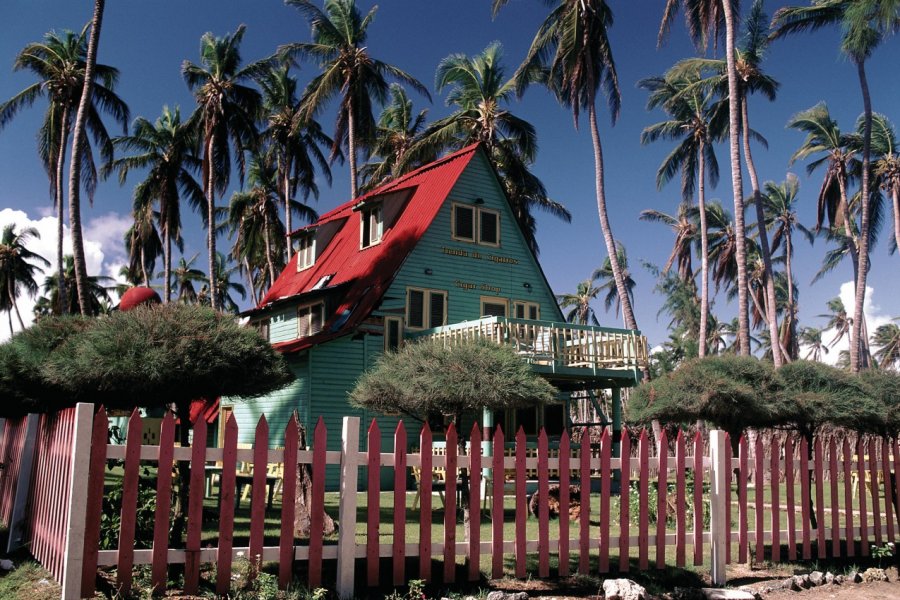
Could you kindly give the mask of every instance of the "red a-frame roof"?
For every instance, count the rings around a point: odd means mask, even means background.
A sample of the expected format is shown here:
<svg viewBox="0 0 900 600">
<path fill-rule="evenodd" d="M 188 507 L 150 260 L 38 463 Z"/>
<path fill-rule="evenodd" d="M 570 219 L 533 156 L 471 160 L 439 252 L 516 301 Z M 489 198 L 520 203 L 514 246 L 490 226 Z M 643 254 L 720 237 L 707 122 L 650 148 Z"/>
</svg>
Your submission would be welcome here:
<svg viewBox="0 0 900 600">
<path fill-rule="evenodd" d="M 323 290 L 341 288 L 341 301 L 336 311 L 328 316 L 321 334 L 275 344 L 276 349 L 283 352 L 296 352 L 333 338 L 352 332 L 376 307 L 409 254 L 427 230 L 461 174 L 479 147 L 476 143 L 382 186 L 325 214 L 308 229 L 343 220 L 339 230 L 320 253 L 312 267 L 297 273 L 298 254 L 294 256 L 253 313 L 288 300 L 302 301 L 305 294 L 314 299 L 317 293 L 313 288 L 326 276 L 332 276 Z M 411 194 L 393 224 L 386 223 L 381 242 L 360 250 L 360 215 L 353 208 L 387 194 L 404 191 Z"/>
</svg>

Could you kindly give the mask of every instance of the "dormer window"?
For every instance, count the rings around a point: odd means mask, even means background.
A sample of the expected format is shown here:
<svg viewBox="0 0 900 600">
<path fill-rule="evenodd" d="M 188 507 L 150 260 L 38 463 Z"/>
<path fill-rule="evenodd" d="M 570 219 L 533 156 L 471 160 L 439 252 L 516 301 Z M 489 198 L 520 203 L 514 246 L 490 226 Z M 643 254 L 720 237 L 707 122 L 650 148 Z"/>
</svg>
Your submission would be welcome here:
<svg viewBox="0 0 900 600">
<path fill-rule="evenodd" d="M 361 220 L 361 240 L 360 247 L 364 249 L 381 242 L 383 231 L 383 222 L 382 203 L 378 204 L 370 207 L 365 207 L 360 210 Z"/>
<path fill-rule="evenodd" d="M 500 245 L 500 216 L 499 212 L 489 209 L 470 205 L 453 203 L 451 221 L 452 233 L 452 239 L 463 242 L 467 242 L 496 247 Z"/>
<path fill-rule="evenodd" d="M 297 265 L 297 270 L 298 272 L 308 268 L 314 265 L 316 253 L 315 244 L 315 238 L 314 234 L 310 233 L 300 237 L 299 242 Z"/>
<path fill-rule="evenodd" d="M 301 338 L 314 335 L 322 331 L 325 320 L 325 307 L 323 301 L 318 303 L 303 305 L 298 308 L 298 337 Z"/>
</svg>

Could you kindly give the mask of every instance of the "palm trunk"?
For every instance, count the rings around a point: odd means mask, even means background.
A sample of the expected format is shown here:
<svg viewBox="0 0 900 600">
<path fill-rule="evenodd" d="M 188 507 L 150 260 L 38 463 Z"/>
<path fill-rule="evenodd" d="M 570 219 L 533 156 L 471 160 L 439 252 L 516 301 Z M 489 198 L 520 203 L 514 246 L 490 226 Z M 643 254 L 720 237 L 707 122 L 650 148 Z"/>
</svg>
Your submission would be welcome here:
<svg viewBox="0 0 900 600">
<path fill-rule="evenodd" d="M 357 184 L 357 173 L 355 127 L 355 123 L 352 103 L 348 111 L 348 143 L 349 163 L 351 183 L 351 198 L 355 199 L 358 193 Z"/>
<path fill-rule="evenodd" d="M 12 311 L 7 310 L 8 318 L 8 324 L 10 332 L 10 336 L 12 337 L 15 333 L 13 327 L 12 315 Z"/>
<path fill-rule="evenodd" d="M 859 233 L 859 268 L 856 282 L 854 316 L 851 339 L 850 354 L 851 369 L 852 373 L 858 373 L 861 367 L 862 327 L 864 316 L 863 310 L 866 290 L 868 268 L 869 224 L 870 219 L 869 200 L 869 187 L 872 117 L 872 107 L 865 69 L 865 64 L 863 60 L 857 59 L 856 63 L 863 98 L 864 110 L 864 124 L 861 187 L 861 215 Z"/>
<path fill-rule="evenodd" d="M 252 276 L 252 271 L 248 260 L 244 257 L 244 267 L 246 271 L 247 275 L 248 285 L 251 293 L 251 297 L 255 306 L 259 305 L 259 300 Z"/>
<path fill-rule="evenodd" d="M 293 250 L 291 234 L 292 232 L 292 213 L 290 203 L 290 160 L 285 158 L 283 167 L 284 173 L 283 173 L 285 221 L 286 235 L 286 250 L 287 262 L 290 261 L 293 255 Z"/>
<path fill-rule="evenodd" d="M 164 264 L 164 296 L 166 304 L 170 303 L 171 299 L 171 238 L 168 223 L 165 223 L 163 232 L 165 249 Z"/>
<path fill-rule="evenodd" d="M 69 177 L 69 194 L 70 224 L 72 239 L 75 276 L 80 311 L 83 316 L 88 314 L 88 285 L 80 213 L 81 147 L 85 143 L 87 114 L 90 106 L 97 51 L 102 23 L 105 0 L 95 0 L 94 9 L 88 45 L 82 93 L 77 114 L 73 136 L 73 149 Z"/>
<path fill-rule="evenodd" d="M 596 109 L 593 102 L 589 108 L 589 119 L 594 152 L 595 166 L 595 182 L 597 206 L 600 223 L 620 303 L 627 328 L 636 330 L 637 326 L 630 300 L 619 263 L 614 239 L 609 222 L 606 204 L 602 147 L 599 132 L 596 115 Z"/>
<path fill-rule="evenodd" d="M 146 252 L 143 243 L 140 250 L 140 258 L 142 279 L 143 285 L 148 288 L 150 284 L 146 266 Z"/>
<path fill-rule="evenodd" d="M 744 96 L 741 100 L 742 126 L 744 153 L 752 188 L 758 226 L 760 248 L 763 260 L 765 273 L 769 333 L 772 339 L 777 339 L 778 333 L 777 311 L 774 278 L 774 270 L 772 266 L 771 253 L 765 221 L 765 216 L 758 176 L 752 156 L 749 136 L 750 132 L 748 110 L 748 99 Z M 783 356 L 778 348 L 773 347 L 773 361 L 776 368 L 780 367 L 785 361 L 791 361 L 787 355 Z"/>
<path fill-rule="evenodd" d="M 735 60 L 735 36 L 736 20 L 731 2 L 723 2 L 726 27 L 726 57 L 728 81 L 729 107 L 729 131 L 735 226 L 738 300 L 738 338 L 740 355 L 750 355 L 750 334 L 748 300 L 748 284 L 746 268 L 746 248 L 744 222 L 744 209 L 739 137 L 740 127 L 739 93 Z"/>
<path fill-rule="evenodd" d="M 215 182 L 213 154 L 215 132 L 210 131 L 206 149 L 206 160 L 208 165 L 207 182 L 207 210 L 208 228 L 207 235 L 209 266 L 209 275 L 208 279 L 210 302 L 213 309 L 217 309 L 217 301 L 216 256 L 215 221 Z"/>
<path fill-rule="evenodd" d="M 270 234 L 270 222 L 268 214 L 264 209 L 264 241 L 267 265 L 269 273 L 269 284 L 270 288 L 274 284 L 276 277 L 275 268 L 272 259 L 272 254 Z"/>
<path fill-rule="evenodd" d="M 62 121 L 60 135 L 59 155 L 57 156 L 55 195 L 57 215 L 57 262 L 59 278 L 58 287 L 58 314 L 62 315 L 67 313 L 65 283 L 63 275 L 65 266 L 64 261 L 64 219 L 65 209 L 63 187 L 63 183 L 66 148 L 68 143 L 70 111 L 67 104 L 63 109 Z"/>
<path fill-rule="evenodd" d="M 841 204 L 839 208 L 840 214 L 843 221 L 844 233 L 848 240 L 848 247 L 854 274 L 854 281 L 856 280 L 859 271 L 858 246 L 859 242 L 851 227 L 851 218 L 849 210 L 849 204 L 847 192 L 846 170 L 842 169 L 837 179 L 841 198 Z"/>
<path fill-rule="evenodd" d="M 894 232 L 896 245 L 900 250 L 900 184 L 892 186 L 893 215 L 894 219 Z"/>
<path fill-rule="evenodd" d="M 25 326 L 18 308 L 16 294 L 16 287 L 14 281 L 11 276 L 8 280 L 7 285 L 9 297 L 13 308 L 15 311 L 21 330 L 25 330 Z"/>
<path fill-rule="evenodd" d="M 793 360 L 799 358 L 799 344 L 796 343 L 796 308 L 793 289 L 794 283 L 792 272 L 792 237 L 790 231 L 790 226 L 785 231 L 785 271 L 788 287 L 788 311 L 790 342 L 788 349 L 789 354 L 786 358 Z M 797 355 L 791 354 L 796 347 L 798 350 Z"/>
<path fill-rule="evenodd" d="M 709 263 L 709 251 L 707 221 L 705 202 L 705 159 L 704 154 L 705 144 L 701 142 L 698 154 L 698 200 L 700 219 L 701 247 L 701 307 L 698 354 L 700 358 L 705 357 L 707 352 L 709 300 L 708 267 Z"/>
</svg>

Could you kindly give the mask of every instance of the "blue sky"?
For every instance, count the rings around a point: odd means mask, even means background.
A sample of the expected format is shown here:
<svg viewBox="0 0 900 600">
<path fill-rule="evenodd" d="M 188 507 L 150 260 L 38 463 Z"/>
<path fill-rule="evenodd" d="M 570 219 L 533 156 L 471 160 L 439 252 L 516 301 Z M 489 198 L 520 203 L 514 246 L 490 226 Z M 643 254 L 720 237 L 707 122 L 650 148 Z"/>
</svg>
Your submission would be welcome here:
<svg viewBox="0 0 900 600">
<path fill-rule="evenodd" d="M 654 278 L 641 267 L 642 261 L 664 264 L 673 240 L 665 227 L 637 221 L 641 209 L 654 208 L 674 213 L 680 196 L 677 182 L 658 192 L 654 181 L 657 167 L 670 148 L 666 143 L 641 147 L 640 130 L 663 117 L 645 110 L 646 93 L 635 86 L 638 79 L 662 73 L 676 61 L 694 54 L 680 20 L 674 26 L 668 44 L 657 50 L 656 37 L 663 2 L 633 1 L 611 3 L 615 16 L 612 41 L 623 97 L 621 116 L 614 128 L 601 105 L 601 129 L 606 157 L 607 193 L 614 235 L 626 245 L 637 284 L 635 307 L 639 326 L 655 345 L 667 339 L 666 317 L 656 317 L 663 300 L 653 293 Z M 276 0 L 177 1 L 159 0 L 152 2 L 107 2 L 99 53 L 100 61 L 120 68 L 119 94 L 130 105 L 132 115 L 156 119 L 163 105 L 180 105 L 185 114 L 195 106 L 179 69 L 185 59 L 197 61 L 200 36 L 208 30 L 219 36 L 247 24 L 242 53 L 247 62 L 268 55 L 281 43 L 309 39 L 309 28 L 297 10 Z M 433 92 L 434 69 L 440 60 L 451 53 L 475 54 L 495 39 L 502 43 L 509 72 L 519 63 L 547 9 L 538 0 L 512 0 L 496 19 L 491 19 L 489 0 L 383 0 L 371 29 L 368 48 L 374 56 L 407 70 L 432 89 L 434 104 L 416 97 L 417 108 L 429 107 L 431 119 L 448 114 L 442 97 Z M 789 157 L 802 142 L 802 135 L 784 128 L 791 115 L 824 100 L 844 129 L 851 129 L 862 106 L 854 67 L 839 52 L 839 31 L 832 30 L 776 42 L 764 66 L 782 85 L 775 103 L 754 97 L 750 106 L 752 126 L 769 139 L 769 150 L 757 147 L 754 155 L 762 180 L 781 181 L 790 169 L 801 179 L 800 215 L 805 224 L 813 224 L 820 175 L 807 176 L 801 163 L 789 168 Z M 570 291 L 606 258 L 595 207 L 592 149 L 587 129 L 575 131 L 570 113 L 559 107 L 545 91 L 535 88 L 510 109 L 536 125 L 540 149 L 535 169 L 553 197 L 572 210 L 573 224 L 566 224 L 544 215 L 539 216 L 540 259 L 555 293 Z M 29 220 L 52 232 L 48 183 L 37 158 L 35 137 L 45 105 L 39 104 L 23 113 L 0 133 L 0 222 Z M 52 29 L 79 29 L 90 19 L 92 1 L 6 0 L 0 7 L 0 98 L 5 100 L 34 81 L 28 73 L 12 73 L 13 58 L 22 47 Z M 113 275 L 124 260 L 121 239 L 127 225 L 133 179 L 122 188 L 113 179 L 100 185 L 93 207 L 84 206 L 90 270 Z M 809 284 L 827 246 L 820 240 L 813 247 L 798 242 L 795 261 L 802 323 L 820 325 L 825 301 L 839 294 L 853 276 L 849 263 L 813 286 Z M 888 227 L 872 256 L 870 328 L 900 314 L 899 256 L 887 254 Z M 896 36 L 878 49 L 868 68 L 874 108 L 900 123 L 900 82 L 895 65 L 900 43 Z M 348 199 L 347 168 L 335 165 L 333 187 L 324 186 L 315 208 L 321 213 Z M 205 242 L 199 217 L 184 211 L 185 255 L 201 252 L 196 264 L 205 270 Z M 717 150 L 723 180 L 708 196 L 731 206 L 728 150 L 725 145 Z M 730 318 L 735 312 L 720 293 L 713 310 L 722 318 Z M 614 326 L 622 321 L 596 305 L 602 324 Z M 303 65 L 297 75 L 303 85 L 315 73 L 315 65 Z M 48 232 L 40 244 L 49 259 L 56 240 Z M 321 115 L 323 126 L 332 128 L 333 112 Z M 785 2 L 766 2 L 770 14 Z M 358 0 L 365 11 L 374 3 Z"/>
</svg>

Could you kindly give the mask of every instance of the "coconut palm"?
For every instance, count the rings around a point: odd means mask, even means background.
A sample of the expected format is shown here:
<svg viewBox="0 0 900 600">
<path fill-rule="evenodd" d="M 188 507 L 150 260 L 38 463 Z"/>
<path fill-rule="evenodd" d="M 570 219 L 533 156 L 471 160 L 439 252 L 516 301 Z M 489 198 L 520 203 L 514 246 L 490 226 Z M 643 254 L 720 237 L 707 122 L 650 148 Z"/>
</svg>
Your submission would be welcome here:
<svg viewBox="0 0 900 600">
<path fill-rule="evenodd" d="M 417 168 L 436 159 L 442 148 L 425 141 L 427 109 L 414 113 L 413 103 L 402 86 L 392 82 L 389 93 L 390 99 L 381 112 L 377 125 L 372 151 L 372 157 L 359 171 L 364 183 L 360 189 L 367 191 Z"/>
<path fill-rule="evenodd" d="M 78 313 L 92 316 L 102 314 L 111 301 L 109 292 L 115 290 L 115 280 L 111 277 L 99 275 L 95 276 L 87 275 L 87 304 L 83 309 L 79 304 L 79 297 L 75 283 L 75 263 L 72 255 L 66 255 L 64 259 L 65 268 L 63 272 L 64 285 L 60 286 L 59 272 L 47 277 L 42 288 L 44 295 L 48 297 L 54 309 L 62 303 L 64 314 L 73 314 Z M 65 292 L 65 297 L 59 296 L 62 288 Z"/>
<path fill-rule="evenodd" d="M 646 209 L 641 212 L 640 220 L 665 224 L 675 233 L 675 241 L 671 252 L 663 269 L 662 273 L 667 274 L 674 264 L 677 269 L 678 277 L 685 282 L 693 282 L 694 276 L 692 262 L 692 247 L 696 239 L 697 227 L 695 215 L 698 211 L 687 202 L 683 201 L 679 204 L 677 215 L 672 215 L 653 209 Z"/>
<path fill-rule="evenodd" d="M 193 304 L 198 303 L 198 294 L 194 286 L 195 283 L 201 282 L 207 279 L 207 275 L 200 270 L 193 267 L 193 265 L 199 255 L 196 254 L 187 260 L 182 256 L 179 260 L 178 264 L 172 271 L 173 285 L 177 294 L 176 301 L 183 304 Z"/>
<path fill-rule="evenodd" d="M 894 247 L 900 247 L 900 155 L 898 151 L 897 140 L 893 125 L 885 115 L 874 113 L 872 120 L 872 137 L 871 141 L 873 190 L 870 196 L 871 221 L 879 221 L 880 204 L 877 190 L 883 191 L 892 199 L 893 215 Z M 851 136 L 851 147 L 860 152 L 862 151 L 862 140 L 864 132 L 864 117 L 859 117 L 856 126 L 856 135 Z M 870 231 L 870 239 L 874 239 L 878 228 L 874 224 Z"/>
<path fill-rule="evenodd" d="M 835 297 L 826 303 L 829 313 L 817 315 L 818 317 L 828 319 L 823 329 L 826 331 L 834 331 L 834 336 L 828 346 L 832 348 L 842 339 L 850 335 L 852 317 L 848 314 L 842 301 L 839 297 Z"/>
<path fill-rule="evenodd" d="M 896 369 L 900 368 L 900 327 L 895 323 L 889 323 L 878 327 L 872 336 L 871 346 L 880 348 L 873 354 L 881 368 L 892 368 Z M 900 321 L 900 319 L 894 319 L 894 321 Z"/>
<path fill-rule="evenodd" d="M 299 205 L 293 198 L 300 191 L 305 205 L 310 195 L 317 199 L 319 192 L 315 174 L 320 171 L 330 187 L 332 176 L 329 164 L 321 147 L 333 145 L 333 140 L 324 133 L 319 123 L 305 114 L 297 97 L 297 81 L 290 73 L 290 64 L 268 66 L 256 77 L 262 92 L 263 109 L 266 127 L 260 134 L 276 157 L 279 196 L 284 212 L 284 229 L 287 237 L 284 244 L 286 260 L 290 260 L 293 254 L 293 246 L 288 239 L 293 229 L 294 206 Z"/>
<path fill-rule="evenodd" d="M 714 143 L 722 138 L 725 132 L 724 103 L 714 101 L 713 92 L 696 85 L 702 78 L 699 69 L 692 71 L 679 71 L 677 75 L 669 73 L 662 77 L 655 77 L 642 80 L 637 84 L 650 92 L 648 111 L 661 106 L 670 118 L 645 128 L 640 139 L 644 144 L 661 139 L 676 141 L 678 145 L 664 160 L 657 173 L 657 188 L 667 184 L 680 170 L 683 201 L 691 201 L 696 187 L 700 222 L 701 290 L 700 325 L 698 334 L 700 358 L 706 356 L 709 303 L 708 268 L 709 252 L 705 194 L 707 180 L 714 187 L 718 181 L 718 165 L 714 150 Z"/>
<path fill-rule="evenodd" d="M 118 170 L 120 184 L 124 182 L 132 169 L 147 169 L 147 177 L 135 186 L 133 197 L 136 212 L 151 210 L 155 204 L 162 240 L 164 291 L 163 297 L 165 302 L 171 301 L 172 243 L 179 243 L 181 236 L 181 198 L 185 198 L 192 209 L 206 214 L 206 198 L 201 187 L 192 174 L 198 172 L 201 162 L 197 155 L 198 138 L 196 128 L 190 123 L 182 122 L 179 107 L 171 110 L 165 105 L 161 115 L 153 124 L 142 117 L 135 120 L 132 129 L 132 135 L 116 138 L 113 143 L 118 148 L 132 154 L 114 160 L 108 168 Z"/>
<path fill-rule="evenodd" d="M 607 210 L 603 153 L 597 118 L 596 101 L 601 88 L 608 105 L 613 124 L 617 119 L 621 102 L 618 78 L 610 44 L 609 30 L 613 23 L 612 12 L 606 0 L 559 0 L 539 28 L 533 40 L 523 65 L 517 71 L 520 90 L 530 81 L 534 81 L 534 72 L 546 71 L 544 83 L 563 105 L 571 109 L 576 127 L 582 110 L 587 111 L 594 153 L 595 175 L 595 189 L 599 219 L 617 294 L 627 328 L 637 329 L 637 325 L 623 267 L 618 261 L 617 246 L 609 221 Z M 494 13 L 509 0 L 493 0 Z"/>
<path fill-rule="evenodd" d="M 244 151 L 255 147 L 257 136 L 255 123 L 260 111 L 260 93 L 246 84 L 261 68 L 260 62 L 241 67 L 240 45 L 246 28 L 242 25 L 233 33 L 219 38 L 208 32 L 202 36 L 200 47 L 200 65 L 185 60 L 182 66 L 182 74 L 197 103 L 197 109 L 191 120 L 196 119 L 203 146 L 202 168 L 204 193 L 206 198 L 206 216 L 208 255 L 210 268 L 209 285 L 212 308 L 218 308 L 217 300 L 220 296 L 216 288 L 217 277 L 215 271 L 217 263 L 216 236 L 216 197 L 224 192 L 230 180 L 232 158 L 231 149 L 234 148 L 234 159 L 238 166 L 240 179 L 243 184 L 245 160 Z"/>
<path fill-rule="evenodd" d="M 215 301 L 216 306 L 221 306 L 223 310 L 235 313 L 239 311 L 238 305 L 232 296 L 232 292 L 240 294 L 241 298 L 246 298 L 246 290 L 243 285 L 232 281 L 232 276 L 239 272 L 239 266 L 230 266 L 230 261 L 226 255 L 220 252 L 217 255 L 217 262 L 215 270 L 217 274 L 216 289 L 219 296 Z M 197 295 L 197 303 L 208 304 L 212 302 L 209 287 L 205 285 Z"/>
<path fill-rule="evenodd" d="M 593 280 L 588 279 L 578 283 L 575 293 L 560 294 L 556 296 L 560 308 L 564 310 L 569 309 L 565 316 L 567 322 L 583 325 L 594 325 L 599 326 L 599 322 L 593 309 L 591 303 L 600 293 L 601 289 L 595 286 Z"/>
<path fill-rule="evenodd" d="M 0 105 L 0 130 L 10 122 L 22 108 L 30 107 L 40 98 L 46 97 L 49 104 L 38 135 L 39 155 L 50 182 L 57 219 L 57 249 L 56 264 L 58 273 L 64 269 L 63 252 L 63 237 L 65 205 L 63 191 L 65 160 L 69 136 L 83 89 L 87 43 L 86 28 L 79 33 L 68 31 L 46 33 L 42 42 L 30 43 L 18 54 L 14 63 L 14 71 L 31 71 L 39 80 Z M 113 155 L 110 139 L 100 114 L 105 112 L 125 127 L 128 121 L 128 107 L 113 91 L 118 78 L 118 71 L 110 66 L 99 64 L 95 66 L 95 81 L 87 124 L 105 161 Z M 90 144 L 85 140 L 80 149 L 85 167 L 82 172 L 82 181 L 89 198 L 93 198 L 97 180 Z"/>
<path fill-rule="evenodd" d="M 707 206 L 707 221 L 709 225 L 710 245 L 711 275 L 717 291 L 722 288 L 729 290 L 736 283 L 738 275 L 736 256 L 737 252 L 737 239 L 731 213 L 718 201 L 711 201 Z M 736 341 L 740 348 L 740 340 Z"/>
<path fill-rule="evenodd" d="M 155 223 L 159 215 L 153 211 L 152 205 L 146 204 L 140 204 L 136 202 L 132 212 L 133 223 L 124 236 L 124 244 L 129 257 L 129 263 L 125 268 L 127 281 L 132 282 L 140 281 L 143 286 L 149 287 L 158 258 L 164 254 L 164 246 Z"/>
<path fill-rule="evenodd" d="M 605 293 L 604 300 L 604 307 L 607 312 L 614 307 L 617 318 L 623 305 L 620 301 L 616 284 L 616 280 L 611 260 L 608 256 L 599 268 L 594 271 L 591 277 L 592 281 L 600 283 L 598 287 L 600 294 Z M 634 290 L 636 283 L 630 275 L 626 250 L 620 241 L 617 245 L 616 258 L 621 270 L 621 274 L 624 280 L 629 301 L 633 304 Z"/>
<path fill-rule="evenodd" d="M 804 359 L 820 362 L 823 356 L 829 353 L 829 347 L 824 343 L 823 336 L 823 331 L 821 328 L 809 327 L 802 327 L 799 332 L 799 340 L 801 345 L 807 348 L 807 353 Z"/>
<path fill-rule="evenodd" d="M 810 6 L 786 7 L 778 10 L 774 15 L 772 37 L 779 37 L 792 33 L 816 30 L 823 27 L 838 26 L 842 29 L 841 49 L 856 66 L 863 100 L 863 134 L 860 194 L 863 199 L 860 209 L 858 252 L 858 266 L 856 280 L 854 319 L 851 338 L 850 355 L 851 372 L 858 372 L 861 366 L 863 311 L 869 263 L 870 227 L 870 172 L 873 113 L 865 65 L 868 59 L 881 42 L 900 27 L 900 0 L 811 0 Z"/>
<path fill-rule="evenodd" d="M 29 250 L 27 245 L 31 239 L 41 239 L 38 231 L 34 228 L 26 228 L 20 231 L 16 231 L 16 225 L 12 223 L 5 226 L 0 237 L 0 307 L 9 313 L 10 331 L 12 335 L 12 326 L 11 313 L 15 311 L 21 330 L 25 328 L 18 306 L 17 298 L 22 290 L 33 298 L 39 289 L 35 277 L 44 270 L 38 265 L 51 266 L 42 256 Z"/>
<path fill-rule="evenodd" d="M 363 18 L 354 0 L 325 0 L 323 11 L 307 0 L 286 0 L 286 4 L 296 7 L 308 21 L 312 29 L 313 41 L 288 44 L 278 48 L 281 54 L 294 57 L 309 58 L 318 61 L 321 72 L 308 84 L 302 99 L 306 119 L 322 111 L 332 98 L 340 95 L 340 100 L 332 150 L 332 158 L 336 157 L 341 144 L 346 144 L 350 170 L 351 195 L 354 199 L 358 193 L 357 152 L 374 138 L 376 126 L 372 108 L 373 101 L 385 104 L 388 92 L 388 78 L 408 85 L 430 100 L 429 92 L 418 80 L 399 68 L 373 58 L 366 45 L 368 29 L 377 11 L 376 5 Z"/>
</svg>

